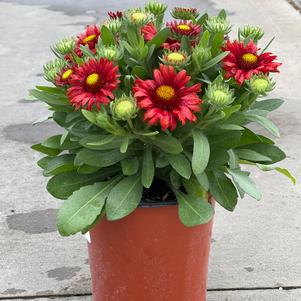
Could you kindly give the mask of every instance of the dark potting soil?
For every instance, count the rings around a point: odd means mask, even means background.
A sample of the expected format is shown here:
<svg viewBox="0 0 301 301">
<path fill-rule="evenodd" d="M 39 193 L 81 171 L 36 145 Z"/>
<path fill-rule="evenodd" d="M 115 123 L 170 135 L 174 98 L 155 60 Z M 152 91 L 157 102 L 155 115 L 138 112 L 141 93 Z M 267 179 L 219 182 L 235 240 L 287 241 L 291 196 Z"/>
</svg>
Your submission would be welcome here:
<svg viewBox="0 0 301 301">
<path fill-rule="evenodd" d="M 142 201 L 141 199 L 140 207 L 153 207 L 162 206 L 173 205 L 177 204 L 176 198 L 174 194 L 170 189 L 167 184 L 163 181 L 162 180 L 154 179 L 153 183 L 150 188 L 146 189 L 144 189 L 143 194 Z"/>
</svg>

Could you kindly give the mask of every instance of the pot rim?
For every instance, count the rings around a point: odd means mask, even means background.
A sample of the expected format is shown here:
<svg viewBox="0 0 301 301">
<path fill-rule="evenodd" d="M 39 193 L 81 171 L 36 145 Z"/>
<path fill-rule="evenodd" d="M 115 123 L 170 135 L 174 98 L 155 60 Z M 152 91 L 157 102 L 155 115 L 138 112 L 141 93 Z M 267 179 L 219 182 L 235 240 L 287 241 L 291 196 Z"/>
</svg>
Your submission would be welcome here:
<svg viewBox="0 0 301 301">
<path fill-rule="evenodd" d="M 141 208 L 157 208 L 170 206 L 174 206 L 178 204 L 176 200 L 171 200 L 159 202 L 158 201 L 154 201 L 148 198 L 142 199 L 138 207 Z"/>
</svg>

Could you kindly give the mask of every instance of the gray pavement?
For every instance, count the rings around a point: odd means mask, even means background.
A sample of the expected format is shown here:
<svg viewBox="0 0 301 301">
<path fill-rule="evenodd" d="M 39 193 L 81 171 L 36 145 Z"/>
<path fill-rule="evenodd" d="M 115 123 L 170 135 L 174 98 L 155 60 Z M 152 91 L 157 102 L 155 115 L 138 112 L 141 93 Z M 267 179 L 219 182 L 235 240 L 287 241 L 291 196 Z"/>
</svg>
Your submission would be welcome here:
<svg viewBox="0 0 301 301">
<path fill-rule="evenodd" d="M 44 83 L 41 76 L 42 64 L 52 56 L 47 46 L 58 38 L 80 32 L 86 23 L 92 23 L 104 16 L 96 17 L 99 12 L 137 4 L 142 1 L 100 1 L 97 7 L 97 1 L 60 1 L 32 0 L 0 1 L 0 101 L 1 105 L 0 124 L 0 156 L 1 160 L 0 187 L 0 300 L 20 300 L 42 296 L 38 300 L 91 301 L 90 279 L 85 239 L 79 235 L 69 238 L 60 238 L 55 229 L 55 214 L 60 202 L 48 195 L 45 189 L 46 180 L 42 176 L 40 170 L 34 164 L 39 155 L 31 151 L 29 145 L 60 130 L 50 122 L 38 128 L 30 126 L 32 122 L 48 113 L 41 103 L 25 101 L 27 91 L 33 84 Z M 241 202 L 233 214 L 217 208 L 210 263 L 208 301 L 301 301 L 301 232 L 301 201 L 300 184 L 294 187 L 284 178 L 272 173 L 268 178 L 266 174 L 255 172 L 256 181 L 263 191 L 263 200 L 259 203 L 247 198 Z M 287 152 L 288 158 L 283 166 L 289 168 L 300 180 L 301 176 L 300 152 L 301 144 L 301 124 L 300 120 L 301 106 L 299 89 L 301 80 L 300 66 L 301 56 L 301 15 L 284 0 L 252 0 L 239 1 L 235 0 L 193 1 L 184 1 L 187 6 L 191 5 L 214 12 L 224 6 L 230 13 L 232 22 L 238 25 L 249 23 L 262 24 L 268 37 L 277 36 L 271 50 L 278 54 L 280 61 L 284 62 L 275 95 L 282 95 L 287 103 L 273 115 L 273 120 L 282 130 L 282 137 L 279 143 Z M 184 2 L 179 0 L 167 2 L 178 5 Z"/>
</svg>

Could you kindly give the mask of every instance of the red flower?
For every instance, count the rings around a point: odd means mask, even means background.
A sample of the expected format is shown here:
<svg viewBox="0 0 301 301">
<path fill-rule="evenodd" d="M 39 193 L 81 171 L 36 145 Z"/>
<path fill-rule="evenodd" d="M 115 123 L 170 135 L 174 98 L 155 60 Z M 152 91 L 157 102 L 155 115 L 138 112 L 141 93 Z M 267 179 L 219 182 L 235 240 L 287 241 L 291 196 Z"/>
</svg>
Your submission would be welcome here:
<svg viewBox="0 0 301 301">
<path fill-rule="evenodd" d="M 70 68 L 66 67 L 65 69 L 64 67 L 58 75 L 56 79 L 56 85 L 62 87 L 70 84 L 70 79 L 72 75 L 74 72 L 73 68 Z"/>
<path fill-rule="evenodd" d="M 174 33 L 178 35 L 183 35 L 193 37 L 195 37 L 199 35 L 201 31 L 201 26 L 196 24 L 194 24 L 190 21 L 184 20 L 179 21 L 181 22 L 175 21 L 169 22 L 166 24 L 172 31 Z"/>
<path fill-rule="evenodd" d="M 95 25 L 88 25 L 85 32 L 77 37 L 77 40 L 75 50 L 76 54 L 80 57 L 83 55 L 81 49 L 80 51 L 80 46 L 83 45 L 88 45 L 89 48 L 95 55 L 96 51 L 95 47 L 98 41 L 98 39 L 100 36 L 100 32 L 99 28 Z"/>
<path fill-rule="evenodd" d="M 171 51 L 179 51 L 181 47 L 181 43 L 179 41 L 170 39 L 167 39 L 165 43 L 163 43 L 163 48 L 168 49 Z"/>
<path fill-rule="evenodd" d="M 111 11 L 109 12 L 108 13 L 109 17 L 112 19 L 121 19 L 123 15 L 124 14 L 120 11 L 113 12 Z"/>
<path fill-rule="evenodd" d="M 114 66 L 112 62 L 104 58 L 99 59 L 101 60 L 91 59 L 79 67 L 75 68 L 74 73 L 69 81 L 71 86 L 68 90 L 67 94 L 70 102 L 77 110 L 81 107 L 89 110 L 93 107 L 94 103 L 99 110 L 101 104 L 106 104 L 114 98 L 112 91 L 118 88 L 118 83 L 119 83 L 117 71 L 118 71 L 118 66 Z"/>
<path fill-rule="evenodd" d="M 187 120 L 194 122 L 196 121 L 196 116 L 192 113 L 200 111 L 201 100 L 197 94 L 200 90 L 201 84 L 196 84 L 192 86 L 186 86 L 190 79 L 185 70 L 176 73 L 173 67 L 171 66 L 160 65 L 160 68 L 153 71 L 154 80 L 146 80 L 136 79 L 133 89 L 134 95 L 136 99 L 138 107 L 145 110 L 144 118 L 151 126 L 159 122 L 163 131 L 169 129 L 173 131 L 176 127 L 178 119 L 184 126 Z"/>
<path fill-rule="evenodd" d="M 141 33 L 143 34 L 144 38 L 145 41 L 149 41 L 152 40 L 157 33 L 158 32 L 156 28 L 153 23 L 149 23 L 145 25 L 141 28 Z"/>
<path fill-rule="evenodd" d="M 239 42 L 237 41 L 231 42 L 228 40 L 225 47 L 224 46 L 223 51 L 228 51 L 230 52 L 223 60 L 224 69 L 226 70 L 225 78 L 233 78 L 241 85 L 246 80 L 250 79 L 254 75 L 252 74 L 275 72 L 279 72 L 278 67 L 283 64 L 273 61 L 278 57 L 268 52 L 257 55 L 258 49 L 251 39 L 245 47 L 243 42 Z"/>
</svg>

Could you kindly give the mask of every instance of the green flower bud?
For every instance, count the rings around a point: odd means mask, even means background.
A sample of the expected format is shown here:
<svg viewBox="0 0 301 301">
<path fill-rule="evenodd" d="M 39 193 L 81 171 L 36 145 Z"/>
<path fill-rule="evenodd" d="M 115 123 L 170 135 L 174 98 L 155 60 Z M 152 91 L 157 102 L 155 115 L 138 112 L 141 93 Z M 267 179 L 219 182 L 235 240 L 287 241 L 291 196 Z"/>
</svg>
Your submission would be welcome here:
<svg viewBox="0 0 301 301">
<path fill-rule="evenodd" d="M 183 51 L 172 51 L 168 50 L 164 52 L 162 58 L 160 58 L 164 65 L 169 65 L 177 67 L 182 67 L 188 63 L 189 62 L 189 58 L 185 52 Z"/>
<path fill-rule="evenodd" d="M 198 46 L 193 49 L 192 58 L 192 62 L 194 66 L 198 70 L 200 70 L 203 64 L 210 60 L 212 56 L 211 53 L 211 49 L 208 47 Z"/>
<path fill-rule="evenodd" d="M 191 20 L 197 18 L 199 15 L 199 13 L 197 9 L 195 8 L 188 8 L 180 7 L 176 7 L 171 11 L 171 15 L 176 19 L 185 20 Z"/>
<path fill-rule="evenodd" d="M 243 39 L 250 38 L 255 42 L 259 41 L 264 35 L 264 32 L 262 28 L 258 26 L 255 26 L 247 25 L 239 29 L 239 36 L 240 40 L 242 37 Z"/>
<path fill-rule="evenodd" d="M 54 83 L 56 78 L 58 74 L 62 69 L 68 65 L 68 62 L 62 59 L 55 59 L 53 60 L 48 62 L 43 66 L 44 74 L 44 78 L 48 81 Z"/>
<path fill-rule="evenodd" d="M 168 6 L 163 3 L 156 1 L 157 0 L 153 0 L 149 2 L 145 5 L 145 11 L 151 13 L 156 16 L 159 15 L 164 14 Z"/>
<path fill-rule="evenodd" d="M 57 42 L 52 48 L 53 51 L 57 54 L 64 56 L 70 53 L 74 50 L 75 46 L 75 39 L 72 37 L 69 37 L 62 39 Z"/>
<path fill-rule="evenodd" d="M 133 98 L 125 95 L 122 95 L 120 98 L 111 103 L 111 110 L 113 115 L 116 119 L 127 120 L 131 119 L 135 117 L 137 113 L 137 108 L 136 103 Z"/>
<path fill-rule="evenodd" d="M 105 26 L 114 34 L 115 34 L 119 32 L 121 27 L 122 27 L 122 21 L 119 19 L 115 19 L 113 20 L 114 19 L 110 20 L 104 23 Z"/>
<path fill-rule="evenodd" d="M 126 21 L 135 25 L 141 26 L 147 24 L 150 20 L 151 18 L 148 12 L 145 11 L 140 9 L 130 9 L 126 12 L 125 16 L 125 20 L 128 20 Z"/>
<path fill-rule="evenodd" d="M 106 58 L 111 61 L 116 61 L 120 60 L 123 54 L 123 53 L 118 47 L 114 46 L 103 46 L 97 49 L 97 53 L 99 57 L 103 57 Z"/>
<path fill-rule="evenodd" d="M 209 85 L 206 91 L 205 97 L 204 98 L 212 105 L 216 107 L 221 108 L 225 107 L 232 103 L 234 100 L 234 94 L 233 90 L 230 89 L 229 86 L 223 83 L 216 83 L 218 84 L 213 84 Z"/>
<path fill-rule="evenodd" d="M 216 16 L 213 16 L 208 18 L 205 24 L 206 29 L 210 32 L 212 33 L 216 33 L 221 32 L 225 34 L 227 34 L 230 32 L 231 28 L 230 22 L 227 19 Z"/>
<path fill-rule="evenodd" d="M 247 83 L 251 91 L 256 94 L 261 95 L 266 95 L 266 94 L 274 89 L 275 83 L 267 76 L 263 74 L 259 74 L 261 75 L 254 75 Z"/>
</svg>

